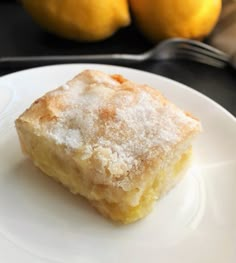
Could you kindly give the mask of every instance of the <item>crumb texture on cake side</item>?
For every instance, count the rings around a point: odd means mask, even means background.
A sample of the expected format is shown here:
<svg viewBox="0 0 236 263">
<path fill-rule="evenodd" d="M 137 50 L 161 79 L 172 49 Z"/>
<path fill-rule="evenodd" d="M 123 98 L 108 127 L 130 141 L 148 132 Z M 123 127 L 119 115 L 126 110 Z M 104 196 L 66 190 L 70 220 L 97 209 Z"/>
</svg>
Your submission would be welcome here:
<svg viewBox="0 0 236 263">
<path fill-rule="evenodd" d="M 134 221 L 142 217 L 142 210 L 146 206 L 151 208 L 155 200 L 159 198 L 164 190 L 168 188 L 165 184 L 174 184 L 175 179 L 169 180 L 168 173 L 173 174 L 177 166 L 188 159 L 192 139 L 200 132 L 201 128 L 200 122 L 189 114 L 186 113 L 164 98 L 159 91 L 146 85 L 140 85 L 130 81 L 118 75 L 111 76 L 96 70 L 86 70 L 64 85 L 35 101 L 16 121 L 16 126 L 23 150 L 34 162 L 39 168 L 65 185 L 74 193 L 78 193 L 88 198 L 99 211 L 115 220 L 126 222 Z M 157 186 L 151 199 L 147 201 L 154 181 Z M 141 211 L 130 218 L 129 213 L 133 213 L 135 207 Z M 143 199 L 150 205 L 142 204 Z M 112 216 L 113 212 L 118 216 Z M 161 185 L 160 180 L 164 181 Z"/>
</svg>

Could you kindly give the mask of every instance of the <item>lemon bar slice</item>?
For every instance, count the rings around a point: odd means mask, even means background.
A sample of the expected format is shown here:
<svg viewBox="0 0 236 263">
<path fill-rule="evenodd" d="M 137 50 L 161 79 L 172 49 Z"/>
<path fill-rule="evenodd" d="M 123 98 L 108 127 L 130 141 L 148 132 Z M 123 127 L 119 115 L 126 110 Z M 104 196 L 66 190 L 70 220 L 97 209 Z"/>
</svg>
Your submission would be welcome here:
<svg viewBox="0 0 236 263">
<path fill-rule="evenodd" d="M 147 215 L 152 209 L 156 201 L 171 189 L 180 179 L 191 155 L 191 144 L 193 139 L 201 130 L 201 124 L 197 119 L 186 113 L 162 96 L 158 90 L 145 85 L 140 85 L 126 79 L 119 75 L 108 75 L 102 72 L 93 70 L 85 70 L 66 84 L 55 90 L 49 92 L 34 102 L 16 121 L 16 127 L 23 152 L 46 174 L 60 182 L 73 193 L 82 195 L 103 215 L 119 222 L 128 223 L 135 221 Z"/>
</svg>

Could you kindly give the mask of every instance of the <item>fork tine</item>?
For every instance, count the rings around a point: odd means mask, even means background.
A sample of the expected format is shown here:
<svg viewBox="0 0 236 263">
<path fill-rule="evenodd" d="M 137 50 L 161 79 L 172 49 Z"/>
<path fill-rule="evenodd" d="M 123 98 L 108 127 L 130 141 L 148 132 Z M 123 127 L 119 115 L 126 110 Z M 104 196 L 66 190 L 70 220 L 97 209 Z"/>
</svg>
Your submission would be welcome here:
<svg viewBox="0 0 236 263">
<path fill-rule="evenodd" d="M 225 61 L 219 60 L 215 58 L 209 57 L 208 57 L 204 54 L 193 52 L 194 51 L 176 49 L 175 53 L 172 54 L 172 58 L 181 59 L 185 59 L 190 60 L 217 67 L 219 67 L 221 68 L 226 66 L 227 64 L 227 62 Z"/>
<path fill-rule="evenodd" d="M 209 56 L 217 59 L 227 63 L 229 60 L 229 56 L 223 52 L 208 45 L 204 43 L 198 41 L 185 39 L 176 39 L 176 44 L 180 45 L 179 46 L 178 48 L 186 49 L 191 50 L 194 52 L 198 52 L 207 56 Z"/>
<path fill-rule="evenodd" d="M 226 63 L 228 62 L 228 58 L 226 57 L 212 52 L 201 48 L 196 46 L 192 46 L 188 44 L 186 45 L 181 46 L 180 45 L 179 50 L 187 51 L 195 53 L 198 53 L 207 57 L 211 57 L 212 58 L 223 62 Z"/>
<path fill-rule="evenodd" d="M 227 56 L 227 54 L 222 51 L 219 50 L 207 44 L 196 40 L 188 39 L 179 38 L 175 38 L 175 41 L 181 43 L 186 43 L 184 44 L 188 43 L 190 45 L 202 48 L 203 49 L 208 50 L 210 52 L 224 56 Z"/>
</svg>

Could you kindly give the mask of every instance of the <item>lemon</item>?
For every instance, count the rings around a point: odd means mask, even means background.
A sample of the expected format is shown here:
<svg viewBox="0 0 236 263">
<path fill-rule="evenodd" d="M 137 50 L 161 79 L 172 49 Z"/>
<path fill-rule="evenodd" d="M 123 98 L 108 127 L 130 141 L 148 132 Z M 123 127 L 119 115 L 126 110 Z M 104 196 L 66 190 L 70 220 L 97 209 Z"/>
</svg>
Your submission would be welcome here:
<svg viewBox="0 0 236 263">
<path fill-rule="evenodd" d="M 217 21 L 221 10 L 221 0 L 129 0 L 132 12 L 137 22 L 137 24 L 140 29 L 148 38 L 154 42 L 172 37 L 181 37 L 201 40 L 211 32 Z"/>
<path fill-rule="evenodd" d="M 23 5 L 25 8 L 40 25 L 49 31 L 57 34 L 57 35 L 71 39 L 86 41 L 96 41 L 104 39 L 110 36 L 121 27 L 127 26 L 130 22 L 130 19 L 127 0 L 22 0 Z"/>
</svg>

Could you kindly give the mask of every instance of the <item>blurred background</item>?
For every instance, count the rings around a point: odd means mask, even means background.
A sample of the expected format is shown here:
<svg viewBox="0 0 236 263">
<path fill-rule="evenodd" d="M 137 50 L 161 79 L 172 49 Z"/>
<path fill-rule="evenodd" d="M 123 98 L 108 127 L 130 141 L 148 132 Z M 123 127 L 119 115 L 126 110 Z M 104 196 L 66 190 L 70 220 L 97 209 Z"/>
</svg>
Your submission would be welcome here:
<svg viewBox="0 0 236 263">
<path fill-rule="evenodd" d="M 236 2 L 232 0 L 223 0 L 223 12 L 221 0 L 137 0 L 105 0 L 101 1 L 91 0 L 24 0 L 20 1 L 8 0 L 0 0 L 0 75 L 2 75 L 30 67 L 29 65 L 5 64 L 1 62 L 1 58 L 11 57 L 56 55 L 103 54 L 119 53 L 138 54 L 148 50 L 165 39 L 176 37 L 181 37 L 203 41 L 231 55 L 236 51 L 235 45 L 236 33 Z M 236 111 L 236 83 L 235 70 L 230 67 L 215 67 L 185 59 L 170 59 L 172 60 L 152 61 L 130 64 L 129 67 L 136 68 L 162 75 L 188 85 L 212 98 L 235 115 Z M 31 66 L 38 66 L 37 63 Z"/>
</svg>

